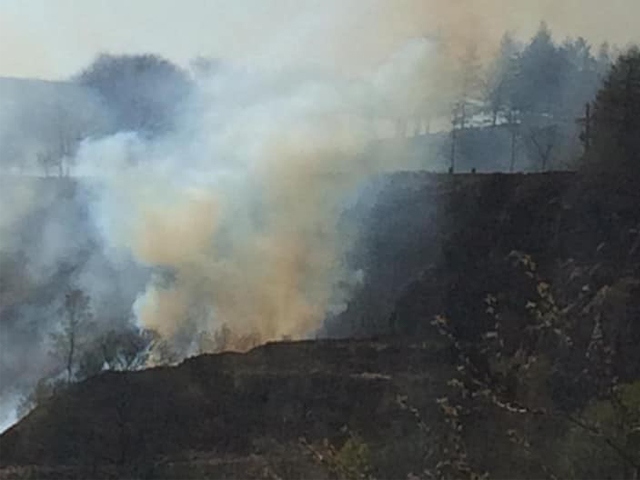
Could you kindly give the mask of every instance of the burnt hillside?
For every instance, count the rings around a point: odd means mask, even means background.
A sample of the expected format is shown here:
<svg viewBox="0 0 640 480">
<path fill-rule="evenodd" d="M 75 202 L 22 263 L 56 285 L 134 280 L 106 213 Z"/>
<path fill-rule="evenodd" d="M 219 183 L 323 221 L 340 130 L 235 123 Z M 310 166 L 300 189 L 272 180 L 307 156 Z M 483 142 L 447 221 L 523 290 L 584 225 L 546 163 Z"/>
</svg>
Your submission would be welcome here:
<svg viewBox="0 0 640 480">
<path fill-rule="evenodd" d="M 455 468 L 455 472 L 488 472 L 495 478 L 541 478 L 551 471 L 556 477 L 627 478 L 635 469 L 634 436 L 607 425 L 632 425 L 640 407 L 634 394 L 640 369 L 637 345 L 640 340 L 640 205 L 633 185 L 569 173 L 530 175 L 445 175 L 402 173 L 380 178 L 345 217 L 345 222 L 356 222 L 363 233 L 349 262 L 366 272 L 364 285 L 355 295 L 345 312 L 325 322 L 327 335 L 362 338 L 268 344 L 245 354 L 228 353 L 191 358 L 180 365 L 132 373 L 106 373 L 79 384 L 41 406 L 0 437 L 0 461 L 4 478 L 35 476 L 167 478 L 293 478 L 328 475 L 344 462 L 360 476 L 365 470 L 377 478 L 405 478 L 411 472 Z M 329 445 L 336 450 L 321 461 L 314 454 Z M 612 393 L 626 413 L 619 413 L 609 404 Z M 447 320 L 434 326 L 436 314 Z"/>
<path fill-rule="evenodd" d="M 206 355 L 191 359 L 174 368 L 158 368 L 135 373 L 107 373 L 73 387 L 70 391 L 39 408 L 0 438 L 2 467 L 34 465 L 74 467 L 80 475 L 106 465 L 135 467 L 167 472 L 169 460 L 183 459 L 186 452 L 205 452 L 219 458 L 248 458 L 255 454 L 277 456 L 271 445 L 288 445 L 295 453 L 288 460 L 291 469 L 306 458 L 298 444 L 301 437 L 310 442 L 339 437 L 342 428 L 347 425 L 372 442 L 383 445 L 386 437 L 405 432 L 414 439 L 419 432 L 412 428 L 411 415 L 399 406 L 397 395 L 410 395 L 416 399 L 441 394 L 445 371 L 425 367 L 446 362 L 446 351 L 426 345 L 365 341 L 310 341 L 294 343 L 268 344 L 245 354 Z M 390 455 L 384 468 L 391 476 L 394 456 Z M 4 475 L 11 479 L 9 467 Z"/>
</svg>

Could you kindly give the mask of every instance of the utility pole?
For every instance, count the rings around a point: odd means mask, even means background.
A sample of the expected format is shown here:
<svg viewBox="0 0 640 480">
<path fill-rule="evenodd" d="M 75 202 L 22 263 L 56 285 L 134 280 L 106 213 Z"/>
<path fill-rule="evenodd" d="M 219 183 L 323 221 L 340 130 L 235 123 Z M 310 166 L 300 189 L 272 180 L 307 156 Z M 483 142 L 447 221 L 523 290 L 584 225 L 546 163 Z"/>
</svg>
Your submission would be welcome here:
<svg viewBox="0 0 640 480">
<path fill-rule="evenodd" d="M 517 133 L 515 119 L 513 110 L 510 110 L 509 115 L 509 128 L 511 136 L 511 151 L 510 166 L 510 170 L 509 168 L 510 173 L 514 173 L 516 157 L 516 151 Z"/>
<path fill-rule="evenodd" d="M 462 105 L 463 104 L 459 103 L 454 104 L 452 109 L 451 126 L 451 135 L 450 158 L 450 162 L 449 173 L 455 173 L 456 148 L 457 136 L 456 127 L 461 124 L 464 120 L 463 121 L 464 114 L 462 110 Z M 463 126 L 459 129 L 462 130 Z"/>
<path fill-rule="evenodd" d="M 591 142 L 591 106 L 588 102 L 585 106 L 585 116 L 577 119 L 578 124 L 583 125 L 582 131 L 579 136 L 579 137 L 583 144 L 585 155 L 590 150 Z"/>
<path fill-rule="evenodd" d="M 455 170 L 455 165 L 456 143 L 456 133 L 455 122 L 452 122 L 451 139 L 450 163 L 449 173 L 453 174 Z"/>
</svg>

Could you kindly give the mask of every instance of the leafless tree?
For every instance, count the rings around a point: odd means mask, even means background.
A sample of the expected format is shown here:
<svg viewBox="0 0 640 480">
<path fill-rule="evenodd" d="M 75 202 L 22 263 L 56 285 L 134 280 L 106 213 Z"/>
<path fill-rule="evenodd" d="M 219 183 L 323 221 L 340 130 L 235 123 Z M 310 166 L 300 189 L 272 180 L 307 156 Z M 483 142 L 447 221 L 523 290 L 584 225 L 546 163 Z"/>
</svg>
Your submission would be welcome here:
<svg viewBox="0 0 640 480">
<path fill-rule="evenodd" d="M 548 168 L 555 148 L 559 139 L 558 136 L 558 127 L 555 125 L 548 125 L 550 126 L 538 127 L 534 127 L 530 128 L 527 136 L 530 151 L 536 156 L 541 171 L 546 171 Z"/>
<path fill-rule="evenodd" d="M 82 290 L 74 289 L 69 292 L 65 295 L 65 299 L 60 311 L 62 317 L 61 330 L 53 335 L 55 353 L 63 360 L 67 378 L 69 384 L 73 379 L 74 371 L 82 344 L 85 340 L 86 334 L 92 319 L 92 314 L 90 308 L 90 298 Z"/>
</svg>

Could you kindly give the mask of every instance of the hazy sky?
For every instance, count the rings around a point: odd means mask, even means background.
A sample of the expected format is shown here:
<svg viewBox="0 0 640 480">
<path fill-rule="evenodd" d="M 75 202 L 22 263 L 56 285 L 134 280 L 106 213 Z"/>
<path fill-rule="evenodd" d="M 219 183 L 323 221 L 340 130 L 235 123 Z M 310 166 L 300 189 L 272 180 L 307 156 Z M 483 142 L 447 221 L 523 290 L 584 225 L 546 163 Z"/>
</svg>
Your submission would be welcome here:
<svg viewBox="0 0 640 480">
<path fill-rule="evenodd" d="M 60 78 L 74 73 L 88 63 L 98 52 L 156 52 L 184 65 L 196 55 L 249 59 L 271 65 L 299 62 L 352 71 L 380 62 L 404 39 L 438 30 L 455 30 L 457 34 L 472 32 L 482 38 L 494 40 L 507 28 L 516 30 L 521 36 L 529 36 L 543 18 L 547 19 L 557 36 L 582 35 L 597 43 L 605 39 L 621 44 L 640 41 L 640 0 L 0 0 L 0 75 Z"/>
</svg>

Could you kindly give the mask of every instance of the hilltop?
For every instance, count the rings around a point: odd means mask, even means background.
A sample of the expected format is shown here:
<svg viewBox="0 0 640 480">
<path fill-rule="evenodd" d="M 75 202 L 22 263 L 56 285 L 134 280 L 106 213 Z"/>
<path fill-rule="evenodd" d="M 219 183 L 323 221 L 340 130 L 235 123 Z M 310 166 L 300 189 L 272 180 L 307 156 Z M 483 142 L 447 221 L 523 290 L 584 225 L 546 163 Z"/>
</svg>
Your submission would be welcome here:
<svg viewBox="0 0 640 480">
<path fill-rule="evenodd" d="M 74 467 L 83 473 L 109 465 L 150 469 L 167 476 L 181 472 L 180 476 L 199 473 L 220 474 L 239 462 L 236 468 L 248 468 L 273 461 L 293 470 L 314 465 L 299 445 L 302 437 L 311 443 L 338 436 L 345 425 L 369 439 L 381 443 L 397 429 L 409 429 L 412 417 L 402 410 L 396 399 L 397 395 L 438 395 L 436 381 L 444 372 L 426 372 L 425 366 L 440 363 L 443 352 L 421 345 L 403 345 L 379 341 L 326 341 L 266 344 L 246 354 L 206 355 L 191 359 L 174 368 L 158 368 L 135 373 L 107 373 L 76 386 L 63 396 L 36 410 L 2 436 L 0 447 L 3 465 L 33 465 Z M 189 455 L 204 455 L 217 461 L 189 465 Z M 292 455 L 279 458 L 278 450 L 292 450 Z M 394 468 L 390 457 L 388 468 Z"/>
</svg>

